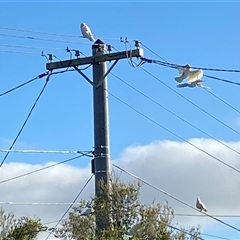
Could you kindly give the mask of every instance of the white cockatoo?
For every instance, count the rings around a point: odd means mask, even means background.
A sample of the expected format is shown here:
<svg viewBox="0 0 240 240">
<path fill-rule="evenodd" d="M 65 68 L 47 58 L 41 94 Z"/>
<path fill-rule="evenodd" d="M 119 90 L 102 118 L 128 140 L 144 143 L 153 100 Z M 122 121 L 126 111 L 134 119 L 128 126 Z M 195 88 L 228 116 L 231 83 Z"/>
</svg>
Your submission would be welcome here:
<svg viewBox="0 0 240 240">
<path fill-rule="evenodd" d="M 201 80 L 201 79 L 203 76 L 203 71 L 200 69 L 195 70 L 191 70 L 191 67 L 188 63 L 185 67 L 180 66 L 176 69 L 179 71 L 180 76 L 176 77 L 175 78 L 176 81 L 180 83 L 185 79 L 187 79 L 187 82 L 191 83 L 196 81 Z"/>
<path fill-rule="evenodd" d="M 85 23 L 81 23 L 80 27 L 82 35 L 84 36 L 82 37 L 89 39 L 91 41 L 95 41 L 95 40 L 92 33 L 90 29 Z"/>
<path fill-rule="evenodd" d="M 209 89 L 208 87 L 204 86 L 201 84 L 203 81 L 202 79 L 203 75 L 203 71 L 200 69 L 195 70 L 191 70 L 191 66 L 188 64 L 184 66 L 185 67 L 180 66 L 177 68 L 179 72 L 180 76 L 176 77 L 175 78 L 176 81 L 180 83 L 176 86 L 180 88 L 187 87 L 188 87 L 192 88 L 197 86 L 203 88 L 207 90 Z M 188 81 L 185 83 L 181 83 L 185 78 Z"/>
<path fill-rule="evenodd" d="M 197 197 L 196 208 L 197 208 L 201 211 L 207 211 L 206 207 L 202 201 L 201 203 L 200 197 Z"/>
</svg>

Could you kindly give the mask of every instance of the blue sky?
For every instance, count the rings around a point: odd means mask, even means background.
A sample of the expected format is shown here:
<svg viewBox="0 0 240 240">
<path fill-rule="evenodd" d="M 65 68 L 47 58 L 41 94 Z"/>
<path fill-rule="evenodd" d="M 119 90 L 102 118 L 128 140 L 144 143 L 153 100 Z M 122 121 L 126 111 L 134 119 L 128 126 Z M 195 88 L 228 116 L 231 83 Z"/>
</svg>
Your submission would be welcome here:
<svg viewBox="0 0 240 240">
<path fill-rule="evenodd" d="M 0 78 L 0 93 L 18 85 L 46 71 L 46 59 L 41 56 L 41 51 L 53 54 L 62 60 L 70 58 L 65 48 L 78 49 L 88 56 L 91 54 L 91 43 L 86 39 L 80 38 L 79 26 L 81 22 L 87 22 L 96 38 L 101 38 L 106 44 L 110 44 L 122 52 L 125 48 L 119 37 L 138 40 L 168 61 L 182 65 L 188 64 L 199 67 L 230 69 L 240 69 L 239 64 L 240 51 L 239 47 L 240 37 L 238 31 L 240 23 L 239 10 L 240 2 L 169 2 L 146 2 L 142 1 L 120 2 L 62 2 L 6 2 L 0 1 L 0 61 L 1 65 Z M 91 150 L 93 146 L 92 91 L 91 87 L 76 71 L 52 76 L 49 83 L 14 148 L 19 149 L 73 150 Z M 163 85 L 140 68 L 132 68 L 126 60 L 121 60 L 112 71 L 113 73 L 175 113 L 216 138 L 228 142 L 239 142 L 239 135 L 220 124 Z M 146 145 L 153 141 L 165 140 L 180 141 L 177 137 L 167 132 L 113 98 L 109 95 L 109 107 L 111 158 L 115 159 L 119 157 L 124 149 L 132 145 Z M 0 149 L 7 149 L 15 137 L 44 83 L 44 79 L 40 79 L 20 89 L 1 97 L 0 102 L 1 115 L 0 124 Z M 207 138 L 205 135 L 187 125 L 158 106 L 137 93 L 113 76 L 108 75 L 109 91 L 141 112 L 186 140 L 193 138 Z M 178 74 L 176 70 L 152 64 L 144 64 L 144 68 L 172 88 L 235 130 L 240 132 L 240 120 L 238 112 L 225 105 L 202 88 L 184 89 L 177 89 L 174 79 Z M 240 111 L 239 86 L 205 78 L 204 84 L 209 87 L 213 93 Z M 20 162 L 32 164 L 44 164 L 49 161 L 62 161 L 67 156 L 46 154 L 36 155 L 18 154 L 10 153 L 5 163 Z M 206 74 L 239 82 L 239 73 L 230 73 L 205 71 Z M 220 233 L 219 227 L 213 226 L 208 232 L 234 239 L 239 238 L 239 234 L 231 230 Z M 36 34 L 36 33 L 7 30 L 3 27 L 76 36 L 75 38 Z M 76 167 L 87 167 L 90 159 L 86 158 L 70 164 Z M 143 46 L 145 58 L 161 60 Z M 50 39 L 53 41 L 34 40 L 22 38 L 18 36 Z M 84 72 L 91 78 L 91 67 Z M 0 153 L 1 160 L 5 153 Z M 131 42 L 133 48 L 135 42 Z M 5 36 L 14 35 L 18 37 Z"/>
</svg>

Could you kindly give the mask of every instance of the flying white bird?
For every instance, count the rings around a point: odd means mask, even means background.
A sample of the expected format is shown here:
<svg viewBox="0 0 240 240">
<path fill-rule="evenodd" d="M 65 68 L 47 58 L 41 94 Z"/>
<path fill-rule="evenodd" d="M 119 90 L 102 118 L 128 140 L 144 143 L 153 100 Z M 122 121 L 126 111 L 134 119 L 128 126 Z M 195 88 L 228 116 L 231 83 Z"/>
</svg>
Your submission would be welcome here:
<svg viewBox="0 0 240 240">
<path fill-rule="evenodd" d="M 82 37 L 89 39 L 91 41 L 95 41 L 95 40 L 92 33 L 90 29 L 85 23 L 81 23 L 80 27 L 82 35 L 84 36 Z"/>
<path fill-rule="evenodd" d="M 207 211 L 206 207 L 203 202 L 202 203 L 199 197 L 197 197 L 196 208 L 197 208 L 201 211 Z"/>
<path fill-rule="evenodd" d="M 176 69 L 179 71 L 180 76 L 176 77 L 175 78 L 176 81 L 180 83 L 185 79 L 187 79 L 187 82 L 192 83 L 190 82 L 194 82 L 200 80 L 203 76 L 203 71 L 200 69 L 195 70 L 191 70 L 191 67 L 188 63 L 186 66 L 182 67 L 181 66 Z"/>
</svg>

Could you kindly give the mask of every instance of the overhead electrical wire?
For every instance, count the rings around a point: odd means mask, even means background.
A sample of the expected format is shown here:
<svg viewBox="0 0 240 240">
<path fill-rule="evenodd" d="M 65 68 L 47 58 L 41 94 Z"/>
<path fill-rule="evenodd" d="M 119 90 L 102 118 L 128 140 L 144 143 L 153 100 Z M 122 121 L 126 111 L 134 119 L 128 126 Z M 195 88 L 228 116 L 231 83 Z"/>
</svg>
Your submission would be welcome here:
<svg viewBox="0 0 240 240">
<path fill-rule="evenodd" d="M 197 236 L 193 234 L 186 230 L 181 229 L 166 223 L 162 222 L 164 224 L 168 227 L 174 230 L 176 230 L 192 237 L 197 238 L 195 239 L 206 240 L 201 237 L 200 236 L 196 237 Z"/>
<path fill-rule="evenodd" d="M 200 213 L 205 215 L 221 223 L 239 232 L 240 232 L 240 229 L 229 224 L 224 221 L 221 220 L 211 215 L 206 213 L 206 212 L 201 211 L 201 212 L 196 208 L 192 206 L 180 199 L 161 189 L 146 181 L 130 172 L 119 166 L 113 163 L 112 165 L 120 170 L 124 172 L 128 175 L 131 176 L 136 179 L 140 181 L 150 187 L 156 190 L 180 203 L 194 210 L 199 212 Z"/>
<path fill-rule="evenodd" d="M 74 199 L 72 203 L 67 209 L 62 216 L 58 221 L 56 225 L 54 226 L 52 230 L 46 238 L 45 240 L 46 240 L 50 237 L 53 232 L 64 218 L 69 211 L 72 207 L 75 202 L 76 202 L 83 191 L 91 180 L 94 175 L 95 174 L 92 174 L 83 187 Z"/>
<path fill-rule="evenodd" d="M 143 47 L 147 49 L 155 55 L 157 56 L 165 62 L 168 63 L 168 61 L 160 56 L 160 55 L 155 52 L 149 48 L 144 44 L 141 42 L 139 43 L 143 46 L 145 46 Z"/>
<path fill-rule="evenodd" d="M 53 48 L 34 46 L 30 46 L 18 45 L 4 44 L 0 44 L 1 47 L 11 48 L 15 48 L 28 49 L 38 49 L 40 50 L 45 49 L 57 51 L 63 51 L 63 49 L 61 48 Z"/>
<path fill-rule="evenodd" d="M 184 66 L 175 64 L 170 64 L 159 61 L 160 63 L 157 62 L 157 60 L 148 59 L 146 58 L 142 58 L 143 64 L 146 62 L 149 63 L 153 63 L 166 67 L 174 68 L 175 69 L 181 66 L 181 67 L 185 67 Z M 225 72 L 238 73 L 240 72 L 240 70 L 224 69 L 205 68 L 190 67 L 193 69 L 199 69 L 213 71 Z M 205 77 L 210 78 L 216 80 L 233 84 L 238 85 L 240 85 L 240 82 L 236 82 L 222 78 L 217 77 L 205 74 L 202 75 Z"/>
<path fill-rule="evenodd" d="M 33 111 L 36 106 L 36 105 L 44 91 L 49 81 L 51 74 L 50 72 L 47 76 L 45 83 L 43 87 L 35 101 L 32 107 L 25 120 L 16 136 L 11 145 L 9 149 L 10 150 L 12 149 L 21 133 L 22 132 L 30 117 Z M 0 168 L 1 168 L 3 164 L 6 160 L 10 152 L 7 152 L 0 164 Z"/>
<path fill-rule="evenodd" d="M 221 78 L 208 75 L 204 74 L 203 76 L 205 76 L 205 77 L 220 81 L 229 83 L 237 85 L 240 85 L 240 83 L 238 82 L 236 82 L 229 80 Z"/>
<path fill-rule="evenodd" d="M 0 33 L 0 36 L 8 37 L 17 38 L 32 40 L 44 41 L 51 42 L 67 43 L 87 45 L 93 45 L 90 43 L 79 42 L 67 41 L 63 40 L 51 39 L 43 38 L 28 36 L 13 35 Z"/>
<path fill-rule="evenodd" d="M 23 51 L 25 52 L 21 51 L 16 51 L 4 50 L 0 50 L 0 52 L 4 53 L 17 54 L 26 54 L 39 55 L 39 53 L 35 52 L 31 52 Z"/>
<path fill-rule="evenodd" d="M 214 137 L 201 129 L 197 127 L 193 124 L 183 118 L 167 108 L 163 106 L 163 105 L 156 101 L 152 98 L 145 94 L 141 91 L 136 88 L 127 82 L 125 81 L 121 78 L 112 73 L 110 74 L 112 75 L 116 78 L 122 82 L 126 85 L 133 89 L 133 90 L 137 92 L 155 104 L 171 114 L 184 122 L 190 126 L 204 134 L 209 137 L 213 139 L 222 145 L 226 147 L 231 150 L 240 155 L 240 152 L 234 149 L 228 145 Z"/>
<path fill-rule="evenodd" d="M 37 169 L 32 171 L 15 176 L 4 180 L 0 180 L 0 184 L 1 184 L 24 177 L 41 171 L 57 166 L 74 160 L 80 158 L 84 156 L 90 157 L 94 156 L 92 155 L 92 151 L 89 151 L 89 153 L 82 153 L 81 155 L 67 159 L 57 163 L 52 164 L 48 166 Z"/>
<path fill-rule="evenodd" d="M 240 111 L 222 99 L 215 94 L 214 94 L 210 91 L 206 89 L 205 89 L 208 93 L 212 95 L 219 100 L 231 108 L 239 113 L 240 113 Z M 238 85 L 240 85 L 240 83 L 228 80 L 221 78 L 216 77 L 204 74 L 203 76 L 213 79 L 221 81 Z M 141 42 L 142 45 L 155 55 L 157 56 L 164 61 L 163 65 L 169 64 L 172 66 L 174 65 L 176 66 L 180 66 L 175 64 L 170 64 L 169 62 L 163 58 L 158 54 L 149 48 L 144 44 Z M 237 72 L 240 71 L 240 70 L 236 70 L 222 69 L 215 69 L 213 70 L 223 71 Z M 204 68 L 207 69 L 207 70 L 211 70 L 213 69 L 208 68 L 210 69 Z M 201 68 L 201 69 L 205 69 L 203 68 Z"/>
<path fill-rule="evenodd" d="M 5 95 L 13 91 L 26 85 L 38 79 L 40 79 L 48 75 L 49 73 L 48 72 L 40 74 L 34 78 L 27 81 L 15 87 L 0 94 L 0 97 Z"/>
<path fill-rule="evenodd" d="M 202 236 L 206 236 L 211 237 L 217 239 L 227 240 L 231 240 L 233 239 L 229 239 L 224 237 L 214 235 L 208 234 L 202 232 L 200 233 Z M 185 230 L 175 227 L 169 224 L 167 226 L 176 230 L 182 231 L 186 231 Z M 44 226 L 47 225 L 52 224 L 58 222 L 58 220 L 54 220 L 56 221 L 47 222 L 43 224 Z"/>
<path fill-rule="evenodd" d="M 50 73 L 48 72 L 44 73 L 43 73 L 34 78 L 23 83 L 19 85 L 4 92 L 0 94 L 0 98 L 1 97 L 13 91 L 26 85 L 34 81 L 44 77 L 48 75 Z M 54 75 L 64 73 L 69 71 L 73 71 L 73 69 L 68 69 L 64 70 L 56 72 L 52 72 L 51 75 Z"/>
<path fill-rule="evenodd" d="M 173 213 L 172 215 L 179 217 L 208 217 L 204 215 L 191 214 L 181 213 Z M 240 215 L 227 215 L 217 214 L 213 214 L 211 215 L 215 217 L 228 218 L 240 218 Z"/>
<path fill-rule="evenodd" d="M 164 61 L 164 62 L 156 60 L 150 59 L 148 59 L 143 58 L 144 61 L 144 59 L 148 62 L 151 63 L 153 60 L 153 63 L 158 63 L 163 66 L 167 66 L 172 68 L 176 68 L 180 66 L 185 67 L 183 66 L 178 64 L 174 64 L 170 63 L 165 59 L 161 57 L 161 56 L 141 42 L 139 43 L 142 45 L 151 52 L 158 57 Z M 199 69 L 211 71 L 217 71 L 226 72 L 239 73 L 240 71 L 240 70 L 228 69 L 212 68 L 196 67 L 192 67 L 191 65 L 191 68 L 195 69 Z M 204 74 L 203 76 L 217 80 L 234 84 L 239 85 L 240 85 L 240 83 L 228 80 L 221 78 L 216 77 Z"/>
<path fill-rule="evenodd" d="M 46 35 L 60 37 L 79 38 L 77 39 L 82 38 L 83 38 L 82 36 L 66 34 L 59 33 L 45 32 L 32 30 L 22 29 L 7 27 L 0 26 L 0 29 L 14 31 L 30 33 Z M 96 37 L 97 38 L 104 40 L 120 41 L 120 38 L 116 38 L 102 37 L 98 37 L 100 36 Z M 129 41 L 134 41 L 133 39 L 129 39 Z"/>
<path fill-rule="evenodd" d="M 184 67 L 184 65 L 177 64 L 173 63 L 166 62 L 166 60 L 162 61 L 159 60 L 144 58 L 145 57 L 141 58 L 141 60 L 146 62 L 149 63 L 153 63 L 168 67 L 172 68 L 176 68 L 182 66 L 180 67 Z M 191 66 L 192 69 L 200 69 L 208 71 L 226 72 L 236 73 L 240 73 L 240 70 L 238 69 L 231 69 L 215 68 L 199 67 Z"/>
<path fill-rule="evenodd" d="M 235 111 L 239 113 L 240 113 L 240 111 L 236 108 L 228 103 L 224 100 L 219 97 L 215 94 L 209 90 L 207 89 L 204 90 L 206 91 L 210 94 L 216 98 L 220 101 L 224 103 L 226 105 L 231 108 Z"/>
<path fill-rule="evenodd" d="M 66 202 L 15 202 L 11 201 L 7 202 L 1 202 L 0 200 L 0 204 L 9 205 L 79 205 L 79 203 L 74 203 L 70 202 L 72 203 Z"/>
<path fill-rule="evenodd" d="M 71 150 L 18 150 L 0 149 L 0 152 L 6 152 L 23 153 L 47 153 L 64 154 L 77 154 L 82 153 L 86 152 L 84 153 L 89 153 L 89 151 L 85 151 Z"/>
<path fill-rule="evenodd" d="M 176 137 L 187 143 L 191 146 L 195 148 L 203 153 L 221 163 L 231 169 L 237 172 L 238 173 L 240 173 L 240 170 L 239 170 L 236 168 L 218 158 L 206 151 L 190 142 L 174 132 L 165 127 L 151 118 L 146 115 L 140 111 L 133 107 L 129 104 L 116 96 L 107 90 L 106 90 L 110 96 L 114 97 L 116 99 L 120 102 L 122 103 L 139 114 L 150 121 Z"/>
<path fill-rule="evenodd" d="M 171 87 L 165 83 L 157 77 L 145 69 L 146 68 L 141 67 L 140 68 L 151 76 L 166 87 L 170 89 L 170 90 L 174 92 L 182 98 L 186 100 L 186 101 L 190 103 L 197 108 L 212 118 L 226 127 L 240 136 L 240 132 L 239 132 L 228 125 L 213 115 L 196 104 L 183 95 L 179 93 L 179 92 L 175 90 Z"/>
<path fill-rule="evenodd" d="M 145 69 L 140 65 L 142 65 L 140 61 L 140 64 L 136 65 L 139 67 L 144 71 L 161 83 L 168 88 L 177 94 L 181 97 L 183 98 L 194 106 L 208 115 L 226 127 L 240 136 L 240 132 L 239 132 L 231 127 L 214 116 L 190 100 L 188 99 L 184 96 L 162 81 L 157 77 Z M 164 60 L 164 62 L 159 61 L 161 62 L 161 63 L 170 65 L 174 65 L 174 68 L 177 68 L 175 67 L 180 65 L 172 64 L 169 63 L 159 55 L 153 51 L 149 48 L 147 47 L 148 51 L 149 50 L 157 56 Z M 233 71 L 237 71 L 239 70 L 220 69 L 208 68 L 208 70 L 214 70 Z M 229 104 L 225 101 L 221 99 L 222 102 L 229 106 L 233 109 L 235 110 L 237 108 L 235 108 Z M 217 95 L 213 94 L 211 95 L 215 96 Z M 115 47 L 114 49 L 118 51 Z M 147 58 L 143 58 L 141 59 L 145 59 Z M 220 99 L 219 97 L 216 98 Z M 145 45 L 144 45 L 145 47 L 147 46 Z M 150 62 L 152 61 L 151 59 Z M 210 92 L 209 90 L 208 92 Z"/>
</svg>

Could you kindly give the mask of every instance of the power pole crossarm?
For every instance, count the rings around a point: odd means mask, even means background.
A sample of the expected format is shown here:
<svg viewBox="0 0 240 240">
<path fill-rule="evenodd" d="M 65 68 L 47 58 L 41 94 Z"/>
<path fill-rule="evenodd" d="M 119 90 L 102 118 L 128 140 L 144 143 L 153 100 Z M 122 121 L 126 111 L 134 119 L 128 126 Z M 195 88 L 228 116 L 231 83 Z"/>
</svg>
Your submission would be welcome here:
<svg viewBox="0 0 240 240">
<path fill-rule="evenodd" d="M 95 56 L 80 58 L 69 60 L 60 61 L 48 63 L 46 65 L 46 69 L 48 70 L 52 70 L 57 69 L 70 67 L 84 65 L 88 64 L 92 64 L 96 62 L 104 62 L 123 59 L 130 57 L 143 57 L 143 49 L 139 48 L 138 49 L 134 49 L 132 50 L 119 52 L 113 53 L 109 53 Z"/>
</svg>

